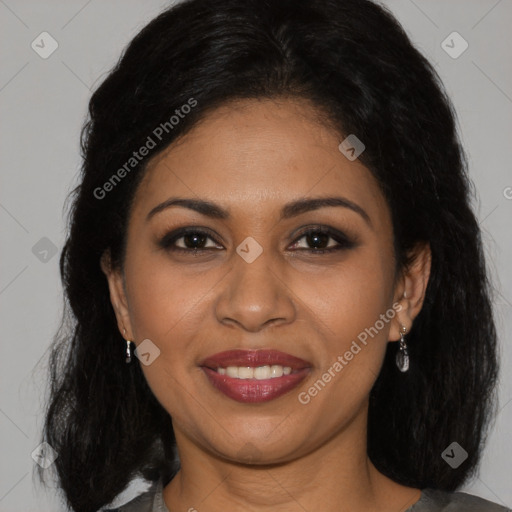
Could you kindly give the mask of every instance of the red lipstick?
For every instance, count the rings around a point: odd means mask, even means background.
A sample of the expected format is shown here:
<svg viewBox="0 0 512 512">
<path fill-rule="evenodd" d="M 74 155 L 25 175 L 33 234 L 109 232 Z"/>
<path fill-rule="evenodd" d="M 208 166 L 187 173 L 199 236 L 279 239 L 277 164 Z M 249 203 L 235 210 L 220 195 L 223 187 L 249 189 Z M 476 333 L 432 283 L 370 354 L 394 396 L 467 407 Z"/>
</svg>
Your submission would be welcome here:
<svg viewBox="0 0 512 512">
<path fill-rule="evenodd" d="M 296 387 L 306 377 L 310 370 L 311 364 L 304 360 L 277 350 L 231 350 L 215 354 L 205 359 L 200 365 L 212 385 L 227 396 L 235 401 L 247 403 L 258 403 L 272 400 L 286 393 Z M 240 378 L 232 376 L 225 373 L 238 374 L 237 368 L 245 375 L 250 374 L 249 378 Z M 255 368 L 260 378 L 255 378 L 254 374 Z"/>
</svg>

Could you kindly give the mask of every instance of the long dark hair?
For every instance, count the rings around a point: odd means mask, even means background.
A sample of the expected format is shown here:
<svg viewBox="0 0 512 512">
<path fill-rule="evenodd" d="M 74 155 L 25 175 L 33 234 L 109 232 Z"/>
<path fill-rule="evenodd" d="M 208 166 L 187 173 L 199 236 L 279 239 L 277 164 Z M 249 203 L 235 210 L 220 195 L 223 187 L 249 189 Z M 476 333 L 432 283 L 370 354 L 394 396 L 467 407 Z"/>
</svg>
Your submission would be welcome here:
<svg viewBox="0 0 512 512">
<path fill-rule="evenodd" d="M 231 99 L 293 97 L 309 100 L 323 120 L 343 135 L 354 134 L 367 146 L 360 158 L 377 180 L 391 210 L 396 259 L 400 269 L 408 265 L 414 245 L 427 240 L 432 250 L 432 266 L 424 304 L 407 338 L 411 359 L 417 363 L 405 375 L 396 370 L 393 359 L 397 344 L 389 344 L 384 366 L 369 396 L 368 453 L 378 470 L 403 485 L 454 490 L 474 474 L 494 409 L 497 373 L 496 334 L 479 226 L 470 205 L 474 190 L 467 174 L 467 163 L 458 139 L 455 113 L 435 70 L 413 46 L 396 19 L 383 7 L 367 0 L 187 0 L 163 12 L 140 31 L 90 100 L 89 115 L 82 131 L 83 164 L 80 185 L 72 192 L 69 231 L 59 264 L 67 301 L 62 326 L 55 338 L 50 360 L 50 390 L 42 438 L 59 454 L 54 464 L 67 503 L 76 512 L 93 512 L 113 500 L 136 475 L 168 482 L 177 471 L 172 420 L 153 395 L 138 364 L 124 364 L 125 343 L 117 327 L 105 277 L 100 268 L 100 256 L 109 248 L 114 266 L 123 266 L 127 220 L 135 191 L 150 157 L 134 162 L 129 159 L 151 137 L 156 146 L 150 153 L 151 158 L 193 127 L 206 114 Z M 454 440 L 468 452 L 468 460 L 453 470 L 440 455 Z M 177 123 L 168 121 L 177 111 L 186 112 Z"/>
</svg>

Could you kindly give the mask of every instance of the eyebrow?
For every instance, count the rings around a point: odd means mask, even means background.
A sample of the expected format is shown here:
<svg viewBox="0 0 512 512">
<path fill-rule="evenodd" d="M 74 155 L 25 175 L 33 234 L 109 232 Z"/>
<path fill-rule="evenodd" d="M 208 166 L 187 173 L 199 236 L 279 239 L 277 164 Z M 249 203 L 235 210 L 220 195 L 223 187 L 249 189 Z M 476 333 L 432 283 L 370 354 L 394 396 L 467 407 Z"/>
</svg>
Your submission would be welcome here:
<svg viewBox="0 0 512 512">
<path fill-rule="evenodd" d="M 301 199 L 287 203 L 283 207 L 280 214 L 280 220 L 285 220 L 299 215 L 303 213 L 326 207 L 342 207 L 347 208 L 359 214 L 371 228 L 372 226 L 371 219 L 364 209 L 352 201 L 346 198 L 337 196 L 339 197 L 325 197 Z M 146 218 L 147 221 L 157 214 L 171 207 L 176 206 L 190 209 L 211 218 L 224 220 L 232 218 L 229 211 L 212 202 L 198 199 L 172 197 L 156 206 L 150 211 Z"/>
</svg>

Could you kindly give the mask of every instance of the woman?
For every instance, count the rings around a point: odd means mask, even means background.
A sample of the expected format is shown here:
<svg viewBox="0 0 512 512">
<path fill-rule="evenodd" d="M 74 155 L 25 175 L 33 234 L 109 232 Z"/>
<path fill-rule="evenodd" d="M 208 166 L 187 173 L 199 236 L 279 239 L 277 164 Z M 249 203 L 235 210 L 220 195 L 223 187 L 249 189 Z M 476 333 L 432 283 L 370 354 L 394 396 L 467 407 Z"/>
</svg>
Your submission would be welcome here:
<svg viewBox="0 0 512 512">
<path fill-rule="evenodd" d="M 118 511 L 321 510 L 379 511 L 507 510 L 498 504 L 455 491 L 475 472 L 494 404 L 497 373 L 496 336 L 478 223 L 470 207 L 470 185 L 450 103 L 434 70 L 412 45 L 392 14 L 368 0 L 268 1 L 254 0 L 189 0 L 162 13 L 136 36 L 113 71 L 93 95 L 83 136 L 84 161 L 81 184 L 74 192 L 69 235 L 60 261 L 72 321 L 58 334 L 52 360 L 52 390 L 43 437 L 58 454 L 54 464 L 68 506 L 78 512 L 106 510 L 137 474 L 154 485 Z"/>
</svg>

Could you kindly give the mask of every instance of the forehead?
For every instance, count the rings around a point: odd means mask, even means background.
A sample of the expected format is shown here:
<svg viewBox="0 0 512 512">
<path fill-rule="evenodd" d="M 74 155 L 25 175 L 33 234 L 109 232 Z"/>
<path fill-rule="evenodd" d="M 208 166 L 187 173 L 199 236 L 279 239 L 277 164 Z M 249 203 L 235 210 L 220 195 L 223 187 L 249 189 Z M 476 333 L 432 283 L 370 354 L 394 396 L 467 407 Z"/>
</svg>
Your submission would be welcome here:
<svg viewBox="0 0 512 512">
<path fill-rule="evenodd" d="M 209 113 L 183 137 L 174 143 L 150 163 L 137 192 L 134 211 L 142 215 L 171 196 L 194 197 L 214 201 L 236 214 L 252 215 L 266 209 L 273 210 L 285 203 L 300 198 L 340 194 L 359 204 L 363 203 L 369 214 L 382 221 L 387 206 L 374 177 L 358 160 L 350 161 L 337 149 L 344 137 L 325 122 L 308 102 L 294 99 L 269 100 L 271 99 L 233 101 Z"/>
</svg>

